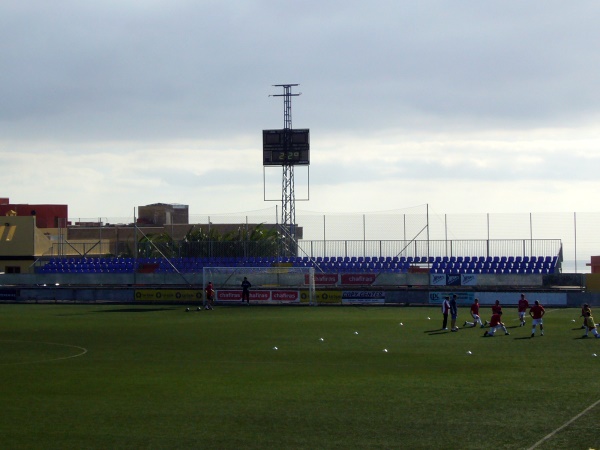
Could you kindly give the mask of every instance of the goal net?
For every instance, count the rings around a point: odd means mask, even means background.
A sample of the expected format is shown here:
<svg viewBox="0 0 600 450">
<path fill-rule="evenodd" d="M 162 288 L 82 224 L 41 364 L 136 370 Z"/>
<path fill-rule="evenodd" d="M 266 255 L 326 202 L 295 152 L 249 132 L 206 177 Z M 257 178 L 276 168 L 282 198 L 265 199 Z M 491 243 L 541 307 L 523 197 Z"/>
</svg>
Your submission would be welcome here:
<svg viewBox="0 0 600 450">
<path fill-rule="evenodd" d="M 313 267 L 203 267 L 203 285 L 205 289 L 208 283 L 212 281 L 215 294 L 214 298 L 217 303 L 242 303 L 242 283 L 245 276 L 250 283 L 250 303 L 267 304 L 301 303 L 315 305 L 315 280 Z"/>
</svg>

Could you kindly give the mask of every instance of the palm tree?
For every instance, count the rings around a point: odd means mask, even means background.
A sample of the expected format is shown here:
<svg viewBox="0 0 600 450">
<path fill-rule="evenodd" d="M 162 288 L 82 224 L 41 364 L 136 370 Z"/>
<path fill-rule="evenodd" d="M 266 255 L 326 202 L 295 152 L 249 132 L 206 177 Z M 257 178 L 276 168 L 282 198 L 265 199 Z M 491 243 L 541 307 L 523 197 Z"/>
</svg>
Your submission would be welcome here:
<svg viewBox="0 0 600 450">
<path fill-rule="evenodd" d="M 138 251 L 139 257 L 159 257 L 164 256 L 168 258 L 171 258 L 179 255 L 179 243 L 173 240 L 173 238 L 166 232 L 158 234 L 151 234 L 143 236 L 139 241 Z"/>
</svg>

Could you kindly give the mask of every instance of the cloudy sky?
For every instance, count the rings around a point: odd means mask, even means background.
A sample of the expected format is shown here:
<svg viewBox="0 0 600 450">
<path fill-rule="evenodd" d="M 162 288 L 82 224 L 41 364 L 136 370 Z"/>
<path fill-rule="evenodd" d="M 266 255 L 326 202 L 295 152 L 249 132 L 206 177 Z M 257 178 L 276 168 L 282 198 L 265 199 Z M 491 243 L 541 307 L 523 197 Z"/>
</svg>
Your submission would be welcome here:
<svg viewBox="0 0 600 450">
<path fill-rule="evenodd" d="M 199 0 L 110 0 L 91 2 L 76 0 L 3 0 L 0 5 L 0 149 L 2 164 L 2 196 L 14 203 L 68 203 L 70 217 L 131 217 L 136 206 L 159 202 L 189 204 L 191 214 L 230 213 L 269 209 L 281 195 L 281 168 L 262 169 L 262 129 L 283 128 L 283 99 L 269 96 L 283 91 L 273 84 L 298 83 L 292 103 L 293 127 L 311 129 L 311 166 L 295 170 L 296 197 L 311 199 L 296 203 L 296 211 L 333 212 L 368 212 L 394 210 L 426 204 L 443 213 L 567 211 L 597 211 L 600 191 L 600 47 L 600 4 L 596 1 L 489 1 L 383 0 L 365 1 Z"/>
</svg>

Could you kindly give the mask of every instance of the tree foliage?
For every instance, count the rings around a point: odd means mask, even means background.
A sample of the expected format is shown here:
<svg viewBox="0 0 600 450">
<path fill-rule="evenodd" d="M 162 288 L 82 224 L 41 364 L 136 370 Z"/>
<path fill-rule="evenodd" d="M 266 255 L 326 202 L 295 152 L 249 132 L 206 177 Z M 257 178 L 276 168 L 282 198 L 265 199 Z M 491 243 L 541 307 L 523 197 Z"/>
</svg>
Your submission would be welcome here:
<svg viewBox="0 0 600 450">
<path fill-rule="evenodd" d="M 245 225 L 241 225 L 235 230 L 221 233 L 217 227 L 202 227 L 192 226 L 182 240 L 176 241 L 166 232 L 153 235 L 146 235 L 139 240 L 139 257 L 156 257 L 165 256 L 170 258 L 175 257 L 231 257 L 235 258 L 248 257 L 277 256 L 280 244 L 280 234 L 275 227 L 266 227 L 263 223 L 250 228 Z"/>
</svg>

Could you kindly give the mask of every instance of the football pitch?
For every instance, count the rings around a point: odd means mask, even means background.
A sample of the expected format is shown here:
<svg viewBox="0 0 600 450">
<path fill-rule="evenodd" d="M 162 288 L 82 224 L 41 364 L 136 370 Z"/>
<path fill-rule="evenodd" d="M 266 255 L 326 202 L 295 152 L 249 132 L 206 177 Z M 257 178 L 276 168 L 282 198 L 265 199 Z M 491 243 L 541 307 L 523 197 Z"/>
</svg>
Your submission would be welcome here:
<svg viewBox="0 0 600 450">
<path fill-rule="evenodd" d="M 180 306 L 69 305 L 24 305 L 0 304 L 0 360 L 1 380 L 0 441 L 2 448 L 37 449 L 93 448 L 318 449 L 484 449 L 586 449 L 599 447 L 600 392 L 600 339 L 583 339 L 578 309 L 546 309 L 544 336 L 531 337 L 531 318 L 525 327 L 518 326 L 516 309 L 505 308 L 503 318 L 511 334 L 484 338 L 481 328 L 462 329 L 468 308 L 459 308 L 459 333 L 441 331 L 441 315 L 438 307 L 218 307 L 213 311 L 186 311 Z"/>
</svg>

